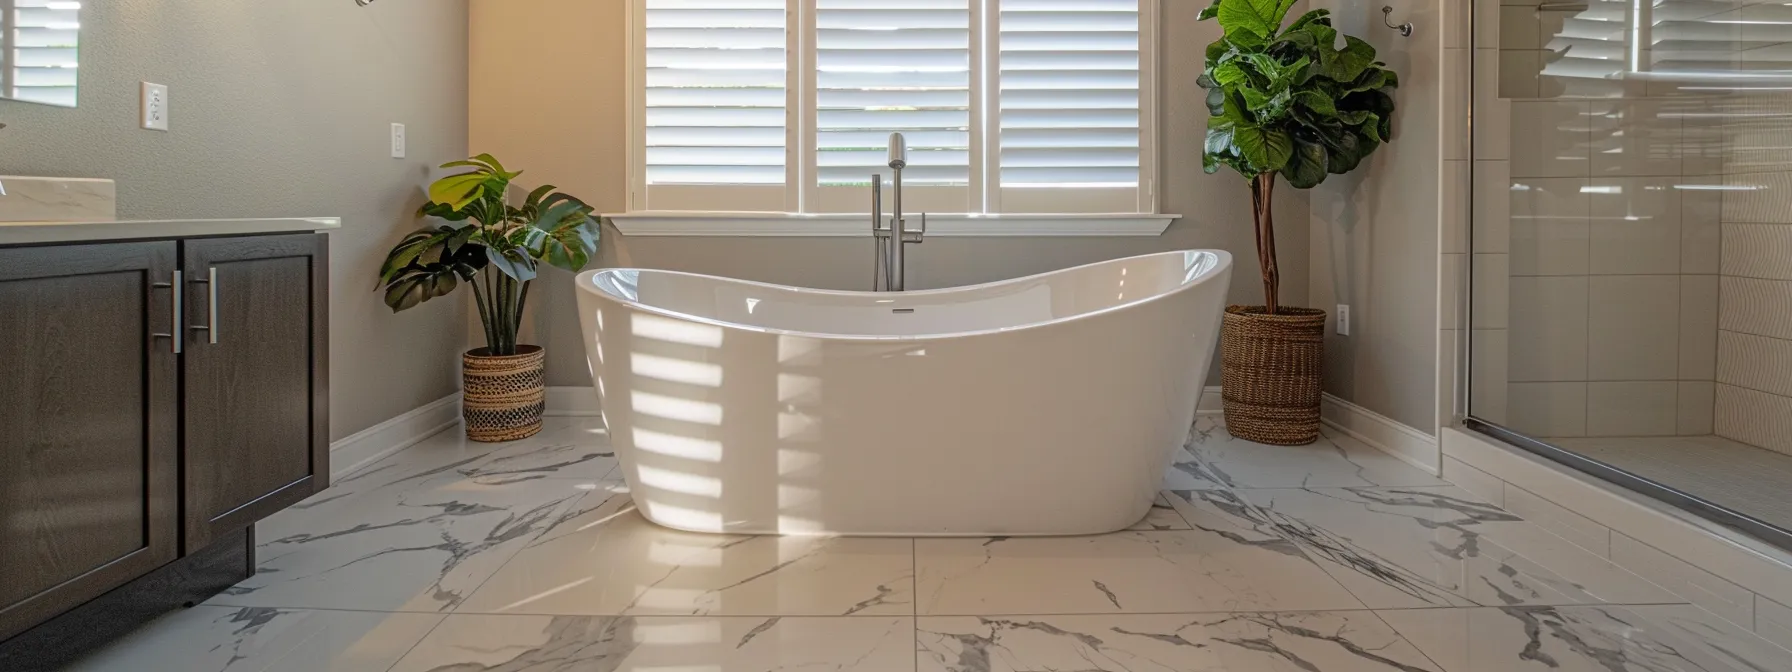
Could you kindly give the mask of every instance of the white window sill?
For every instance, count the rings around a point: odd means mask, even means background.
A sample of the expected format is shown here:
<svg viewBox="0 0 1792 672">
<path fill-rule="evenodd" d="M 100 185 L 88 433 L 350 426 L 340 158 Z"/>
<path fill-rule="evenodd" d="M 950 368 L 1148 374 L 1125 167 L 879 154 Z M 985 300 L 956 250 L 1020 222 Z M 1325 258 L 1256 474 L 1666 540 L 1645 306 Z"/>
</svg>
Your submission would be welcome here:
<svg viewBox="0 0 1792 672">
<path fill-rule="evenodd" d="M 624 236 L 690 237 L 870 237 L 870 215 L 831 214 L 811 215 L 781 213 L 650 211 L 605 215 Z M 1137 214 L 1003 214 L 999 215 L 931 214 L 927 218 L 927 235 L 942 237 L 1148 237 L 1161 235 L 1179 215 Z M 919 213 L 909 213 L 908 226 L 912 231 L 920 227 Z"/>
</svg>

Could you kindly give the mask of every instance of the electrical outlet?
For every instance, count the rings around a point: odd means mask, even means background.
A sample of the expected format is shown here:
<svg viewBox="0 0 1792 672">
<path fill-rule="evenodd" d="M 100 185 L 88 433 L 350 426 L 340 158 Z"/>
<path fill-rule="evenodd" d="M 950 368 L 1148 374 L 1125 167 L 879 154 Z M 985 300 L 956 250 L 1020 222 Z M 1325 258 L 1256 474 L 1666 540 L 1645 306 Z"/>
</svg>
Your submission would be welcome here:
<svg viewBox="0 0 1792 672">
<path fill-rule="evenodd" d="M 401 123 L 392 123 L 390 140 L 391 146 L 391 157 L 397 159 L 401 159 L 406 157 L 407 149 L 406 132 L 405 125 Z"/>
<path fill-rule="evenodd" d="M 169 131 L 169 88 L 165 85 L 146 82 L 141 82 L 141 125 L 143 129 L 163 131 Z"/>
<path fill-rule="evenodd" d="M 1336 311 L 1336 334 L 1343 336 L 1350 336 L 1350 306 L 1346 304 L 1338 304 Z"/>
</svg>

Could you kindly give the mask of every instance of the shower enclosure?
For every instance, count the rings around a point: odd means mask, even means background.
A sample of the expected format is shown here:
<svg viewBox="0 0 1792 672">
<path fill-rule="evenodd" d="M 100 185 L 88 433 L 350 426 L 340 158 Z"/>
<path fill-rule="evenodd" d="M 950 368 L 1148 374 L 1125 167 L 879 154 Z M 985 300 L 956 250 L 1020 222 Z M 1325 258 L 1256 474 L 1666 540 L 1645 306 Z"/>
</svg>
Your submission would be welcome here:
<svg viewBox="0 0 1792 672">
<path fill-rule="evenodd" d="M 1782 547 L 1792 545 L 1792 5 L 1758 0 L 1474 0 L 1472 195 L 1467 424 L 1559 461 L 1688 509 Z"/>
</svg>

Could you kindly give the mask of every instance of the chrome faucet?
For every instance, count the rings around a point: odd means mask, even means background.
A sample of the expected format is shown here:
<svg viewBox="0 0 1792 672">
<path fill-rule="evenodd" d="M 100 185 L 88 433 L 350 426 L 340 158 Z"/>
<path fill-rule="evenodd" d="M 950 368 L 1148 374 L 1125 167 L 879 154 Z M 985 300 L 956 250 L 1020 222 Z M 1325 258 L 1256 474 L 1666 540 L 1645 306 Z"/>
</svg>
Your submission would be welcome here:
<svg viewBox="0 0 1792 672">
<path fill-rule="evenodd" d="M 907 230 L 902 201 L 903 188 L 902 174 L 907 165 L 906 141 L 902 133 L 892 133 L 889 140 L 888 165 L 893 171 L 893 206 L 892 217 L 887 224 L 883 221 L 882 193 L 883 177 L 881 173 L 874 173 L 872 183 L 872 226 L 875 250 L 873 291 L 905 291 L 906 245 L 922 243 L 926 229 L 926 214 L 921 213 L 921 228 L 917 231 Z"/>
</svg>

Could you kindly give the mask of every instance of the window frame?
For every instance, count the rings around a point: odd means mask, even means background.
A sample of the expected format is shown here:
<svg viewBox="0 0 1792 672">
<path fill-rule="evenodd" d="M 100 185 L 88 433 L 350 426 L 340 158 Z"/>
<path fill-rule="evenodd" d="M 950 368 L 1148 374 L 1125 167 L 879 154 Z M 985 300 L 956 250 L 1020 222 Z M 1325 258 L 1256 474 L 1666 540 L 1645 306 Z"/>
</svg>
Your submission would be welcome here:
<svg viewBox="0 0 1792 672">
<path fill-rule="evenodd" d="M 816 122 L 817 117 L 816 32 L 817 0 L 786 0 L 786 179 L 784 185 L 658 185 L 650 188 L 646 181 L 646 0 L 626 0 L 628 25 L 626 44 L 628 148 L 626 212 L 608 215 L 624 233 L 671 235 L 824 235 L 869 235 L 868 215 L 856 214 L 871 204 L 860 188 L 817 185 Z M 1000 0 L 969 0 L 971 41 L 971 178 L 968 187 L 908 187 L 904 198 L 911 215 L 926 210 L 937 225 L 930 235 L 995 235 L 1006 230 L 1021 235 L 1160 235 L 1177 216 L 1160 214 L 1159 183 L 1159 2 L 1138 0 L 1139 39 L 1139 182 L 1135 188 L 1084 188 L 1064 189 L 1004 187 L 1000 184 L 1001 133 L 992 117 L 1000 112 Z M 1093 197 L 1107 209 L 1075 209 L 1069 204 Z M 689 205 L 678 209 L 650 207 L 665 200 Z M 1026 205 L 1014 204 L 1016 191 L 1027 192 Z"/>
</svg>

